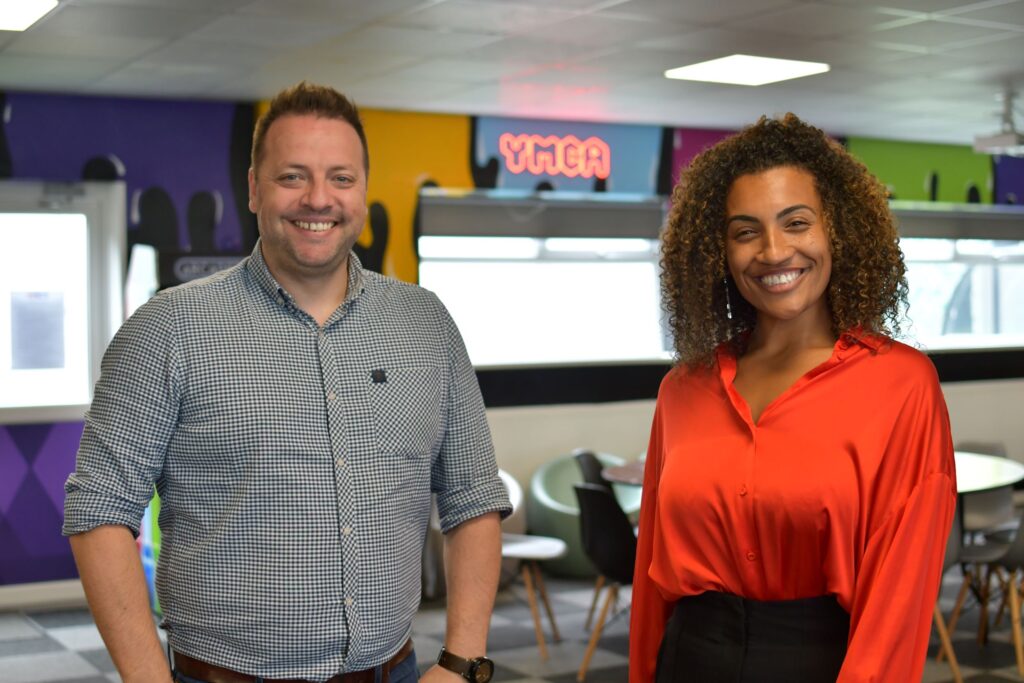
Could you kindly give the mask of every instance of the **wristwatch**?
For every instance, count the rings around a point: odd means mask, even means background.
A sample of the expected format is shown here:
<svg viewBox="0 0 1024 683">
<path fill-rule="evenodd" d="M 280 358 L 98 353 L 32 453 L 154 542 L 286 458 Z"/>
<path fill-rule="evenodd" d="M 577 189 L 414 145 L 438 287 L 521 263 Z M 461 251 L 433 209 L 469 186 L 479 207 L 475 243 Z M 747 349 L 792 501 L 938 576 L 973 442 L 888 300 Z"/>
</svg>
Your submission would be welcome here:
<svg viewBox="0 0 1024 683">
<path fill-rule="evenodd" d="M 467 659 L 454 654 L 442 647 L 438 656 L 437 663 L 441 667 L 458 674 L 471 683 L 488 683 L 492 678 L 494 671 L 494 662 L 486 657 L 478 657 L 471 659 Z"/>
</svg>

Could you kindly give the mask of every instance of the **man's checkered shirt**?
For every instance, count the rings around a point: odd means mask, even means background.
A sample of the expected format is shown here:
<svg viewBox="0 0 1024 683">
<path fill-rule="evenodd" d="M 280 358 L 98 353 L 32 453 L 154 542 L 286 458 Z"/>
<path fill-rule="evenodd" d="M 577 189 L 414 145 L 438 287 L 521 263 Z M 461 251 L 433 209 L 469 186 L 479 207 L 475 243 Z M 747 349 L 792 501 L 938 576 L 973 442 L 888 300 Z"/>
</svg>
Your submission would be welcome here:
<svg viewBox="0 0 1024 683">
<path fill-rule="evenodd" d="M 339 672 L 370 668 L 389 658 L 406 641 L 419 602 L 421 557 L 433 490 L 444 532 L 485 512 L 511 510 L 497 468 L 478 385 L 459 333 L 436 295 L 366 270 L 351 256 L 347 299 L 320 328 L 273 279 L 257 245 L 250 257 L 228 271 L 157 294 L 122 326 L 105 355 L 74 471 L 66 485 L 64 534 L 76 534 L 104 524 L 125 525 L 136 534 L 155 485 L 161 499 L 162 546 L 156 583 L 170 643 L 175 649 L 208 662 L 265 677 L 323 680 Z"/>
</svg>

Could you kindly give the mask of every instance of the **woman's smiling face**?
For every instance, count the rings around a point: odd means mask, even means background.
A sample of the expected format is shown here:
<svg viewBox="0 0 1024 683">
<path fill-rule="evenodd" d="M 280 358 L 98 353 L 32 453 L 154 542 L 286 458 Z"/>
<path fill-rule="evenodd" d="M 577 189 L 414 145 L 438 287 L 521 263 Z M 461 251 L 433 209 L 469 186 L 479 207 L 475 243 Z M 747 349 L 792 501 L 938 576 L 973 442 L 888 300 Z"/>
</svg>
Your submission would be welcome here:
<svg viewBox="0 0 1024 683">
<path fill-rule="evenodd" d="M 784 166 L 757 173 L 740 176 L 733 182 L 726 199 L 726 257 L 728 268 L 741 295 L 757 310 L 759 322 L 768 319 L 791 321 L 806 315 L 818 316 L 827 304 L 825 294 L 831 275 L 831 251 L 820 197 L 811 174 L 799 168 Z"/>
</svg>

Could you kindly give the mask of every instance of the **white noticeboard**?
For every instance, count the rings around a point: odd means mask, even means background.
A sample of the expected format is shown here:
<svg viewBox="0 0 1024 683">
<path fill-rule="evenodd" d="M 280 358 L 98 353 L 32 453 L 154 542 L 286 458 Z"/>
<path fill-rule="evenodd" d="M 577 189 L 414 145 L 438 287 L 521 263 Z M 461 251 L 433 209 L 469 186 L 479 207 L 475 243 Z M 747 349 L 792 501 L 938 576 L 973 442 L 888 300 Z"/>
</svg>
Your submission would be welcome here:
<svg viewBox="0 0 1024 683">
<path fill-rule="evenodd" d="M 122 183 L 81 183 L 62 185 L 16 181 L 0 183 L 0 424 L 81 419 L 91 399 L 103 351 L 123 317 L 123 282 L 125 239 L 125 195 Z"/>
</svg>

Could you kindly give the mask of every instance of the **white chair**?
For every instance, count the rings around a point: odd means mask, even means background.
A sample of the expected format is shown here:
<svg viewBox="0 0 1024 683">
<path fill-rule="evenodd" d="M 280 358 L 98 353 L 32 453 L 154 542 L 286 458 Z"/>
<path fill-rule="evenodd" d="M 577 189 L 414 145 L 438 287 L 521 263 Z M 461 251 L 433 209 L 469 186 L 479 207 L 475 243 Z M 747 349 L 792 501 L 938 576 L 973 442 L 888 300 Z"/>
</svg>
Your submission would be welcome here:
<svg viewBox="0 0 1024 683">
<path fill-rule="evenodd" d="M 443 598 L 446 594 L 444 567 L 444 546 L 436 504 L 432 502 L 432 510 L 424 547 L 421 569 L 421 585 L 423 598 L 429 600 Z M 526 530 L 525 509 L 523 502 L 523 489 L 515 479 L 506 471 L 499 469 L 498 473 L 508 493 L 512 508 L 512 513 L 502 521 L 502 531 L 512 533 L 522 533 Z M 519 560 L 510 559 L 503 562 L 500 584 L 503 588 L 519 574 Z"/>
<path fill-rule="evenodd" d="M 560 539 L 533 535 L 502 533 L 502 558 L 521 563 L 521 573 L 534 623 L 537 642 L 542 659 L 549 659 L 538 606 L 538 594 L 546 610 L 551 627 L 553 641 L 558 643 L 561 639 L 538 562 L 553 560 L 563 557 L 568 551 L 568 545 Z"/>
</svg>

